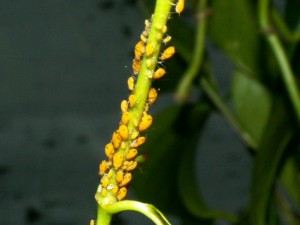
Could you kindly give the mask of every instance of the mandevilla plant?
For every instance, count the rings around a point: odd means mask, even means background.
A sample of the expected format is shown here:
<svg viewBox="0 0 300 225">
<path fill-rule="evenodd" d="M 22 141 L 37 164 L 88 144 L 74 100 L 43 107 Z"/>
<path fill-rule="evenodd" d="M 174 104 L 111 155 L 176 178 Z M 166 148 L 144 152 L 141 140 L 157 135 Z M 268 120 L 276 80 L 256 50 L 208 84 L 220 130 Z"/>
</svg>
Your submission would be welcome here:
<svg viewBox="0 0 300 225">
<path fill-rule="evenodd" d="M 97 221 L 91 220 L 91 225 L 109 225 L 114 214 L 125 211 L 132 210 L 142 213 L 158 225 L 170 224 L 162 212 L 156 208 L 180 218 L 183 224 L 211 224 L 220 219 L 230 224 L 268 225 L 287 224 L 295 225 L 300 224 L 300 148 L 299 135 L 300 113 L 300 96 L 298 83 L 300 68 L 299 64 L 300 50 L 300 0 L 288 0 L 279 8 L 270 0 L 189 0 L 156 0 L 154 13 L 145 22 L 145 28 L 135 46 L 132 66 L 133 74 L 128 80 L 129 98 L 121 102 L 122 115 L 119 127 L 113 134 L 111 141 L 104 147 L 107 158 L 100 163 L 99 172 L 101 179 L 95 195 L 98 206 Z M 196 180 L 195 168 L 197 147 L 205 123 L 213 112 L 218 112 L 233 127 L 251 155 L 253 164 L 248 205 L 238 213 L 227 212 L 210 207 L 202 195 Z M 220 93 L 211 60 L 212 57 L 207 47 L 207 39 L 233 62 L 234 67 L 231 78 L 231 85 L 225 98 Z M 165 109 L 153 118 L 149 113 L 149 109 L 158 97 L 158 86 L 161 92 L 174 92 L 178 104 Z M 130 182 L 138 197 L 149 204 L 131 200 L 125 200 Z M 146 0 L 139 3 L 146 9 L 151 7 Z M 191 100 L 191 88 L 199 95 Z M 142 172 L 133 172 L 140 166 Z M 163 65 L 174 55 L 167 66 Z M 145 157 L 145 152 L 149 153 L 151 157 Z M 149 129 L 153 122 L 155 129 Z"/>
</svg>

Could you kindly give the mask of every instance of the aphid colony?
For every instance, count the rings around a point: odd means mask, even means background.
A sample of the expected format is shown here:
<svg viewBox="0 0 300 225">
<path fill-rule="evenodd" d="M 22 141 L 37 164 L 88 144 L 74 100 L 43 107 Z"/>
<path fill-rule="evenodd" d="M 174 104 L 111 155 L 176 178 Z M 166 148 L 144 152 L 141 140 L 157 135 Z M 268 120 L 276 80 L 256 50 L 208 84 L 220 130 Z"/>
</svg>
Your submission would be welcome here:
<svg viewBox="0 0 300 225">
<path fill-rule="evenodd" d="M 127 188 L 131 181 L 132 177 L 132 172 L 137 166 L 137 161 L 135 160 L 138 154 L 137 148 L 143 144 L 146 140 L 145 136 L 141 136 L 141 132 L 146 131 L 152 124 L 153 118 L 148 113 L 149 106 L 155 103 L 158 95 L 157 91 L 154 87 L 150 89 L 144 111 L 139 121 L 133 120 L 131 111 L 135 106 L 137 102 L 135 92 L 135 77 L 129 77 L 127 84 L 128 84 L 128 88 L 131 93 L 128 99 L 121 102 L 121 107 L 122 115 L 120 124 L 118 129 L 113 133 L 111 141 L 105 147 L 105 153 L 109 160 L 103 160 L 99 166 L 99 174 L 102 176 L 101 183 L 96 191 L 104 197 L 108 194 L 115 196 L 119 201 L 125 198 L 127 192 Z M 138 75 L 141 68 L 143 58 L 146 57 L 146 66 L 149 67 L 154 66 L 151 60 L 151 56 L 158 51 L 157 46 L 153 43 L 148 43 L 148 36 L 150 32 L 151 25 L 151 21 L 145 19 L 145 29 L 140 36 L 140 41 L 135 45 L 134 52 L 135 57 L 132 64 L 133 74 Z M 160 41 L 166 44 L 171 40 L 171 36 L 166 35 L 167 30 L 167 26 L 156 26 L 157 31 L 157 41 Z M 168 59 L 174 55 L 175 51 L 175 47 L 171 46 L 165 49 L 159 57 L 161 61 Z M 157 68 L 148 78 L 153 79 L 158 79 L 164 76 L 166 73 L 165 69 L 161 68 Z M 174 10 L 180 14 L 184 7 L 184 0 L 178 0 Z"/>
</svg>

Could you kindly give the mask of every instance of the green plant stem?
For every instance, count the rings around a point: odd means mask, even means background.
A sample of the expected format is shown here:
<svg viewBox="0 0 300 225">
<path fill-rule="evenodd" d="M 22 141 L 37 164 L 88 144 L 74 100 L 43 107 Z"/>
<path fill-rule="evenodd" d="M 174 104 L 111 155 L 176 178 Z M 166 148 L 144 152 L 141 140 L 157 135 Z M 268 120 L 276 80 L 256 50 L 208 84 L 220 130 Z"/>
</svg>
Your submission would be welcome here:
<svg viewBox="0 0 300 225">
<path fill-rule="evenodd" d="M 109 213 L 104 210 L 103 208 L 99 207 L 98 208 L 97 218 L 96 225 L 110 225 L 111 220 L 112 218 L 112 214 Z"/>
<path fill-rule="evenodd" d="M 139 202 L 130 200 L 123 200 L 125 201 L 115 202 L 117 203 L 108 204 L 104 206 L 105 211 L 111 214 L 113 214 L 121 212 L 130 210 L 139 212 L 143 214 L 150 219 L 157 225 L 171 225 L 170 223 L 160 211 L 156 208 L 153 205 Z M 100 225 L 104 225 L 106 224 L 102 224 Z"/>
<path fill-rule="evenodd" d="M 203 0 L 198 3 L 198 5 L 197 12 L 199 21 L 197 27 L 197 31 L 195 41 L 195 50 L 193 54 L 192 60 L 189 66 L 189 67 L 183 76 L 182 80 L 180 81 L 175 95 L 176 99 L 180 102 L 183 102 L 187 100 L 193 81 L 198 74 L 202 64 L 205 48 L 205 38 L 207 23 L 207 16 L 205 16 L 205 12 L 207 8 L 207 0 Z"/>
<path fill-rule="evenodd" d="M 276 26 L 276 28 L 280 33 L 284 39 L 290 42 L 298 42 L 300 39 L 300 32 L 294 32 L 290 31 L 282 17 L 278 11 L 275 7 L 272 7 L 271 12 L 273 20 Z"/>
<path fill-rule="evenodd" d="M 242 127 L 237 119 L 232 113 L 224 102 L 219 95 L 206 79 L 204 76 L 200 81 L 201 86 L 203 90 L 213 103 L 215 106 L 224 116 L 233 126 L 241 135 L 242 138 L 245 142 L 251 149 L 256 150 L 258 145 L 249 133 L 248 133 L 241 128 Z"/>
<path fill-rule="evenodd" d="M 269 0 L 260 0 L 258 4 L 259 8 L 259 15 L 260 25 L 262 30 L 266 32 L 266 38 L 270 45 L 273 51 L 278 62 L 279 66 L 281 70 L 282 79 L 284 80 L 285 84 L 290 100 L 292 104 L 299 124 L 300 122 L 300 97 L 295 78 L 292 70 L 283 47 L 279 39 L 276 34 L 272 31 L 269 19 Z"/>
</svg>

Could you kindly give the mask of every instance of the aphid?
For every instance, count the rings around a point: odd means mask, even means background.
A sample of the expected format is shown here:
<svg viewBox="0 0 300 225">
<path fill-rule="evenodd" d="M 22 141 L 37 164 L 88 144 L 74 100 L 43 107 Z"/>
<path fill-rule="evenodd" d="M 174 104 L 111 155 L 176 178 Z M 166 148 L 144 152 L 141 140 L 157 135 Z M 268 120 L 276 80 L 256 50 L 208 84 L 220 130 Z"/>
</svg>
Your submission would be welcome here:
<svg viewBox="0 0 300 225">
<path fill-rule="evenodd" d="M 107 193 L 107 189 L 103 188 L 101 194 L 104 198 L 105 197 Z"/>
<path fill-rule="evenodd" d="M 113 191 L 111 191 L 113 195 L 116 195 L 119 189 L 117 185 L 115 185 L 112 190 Z"/>
<path fill-rule="evenodd" d="M 115 185 L 111 184 L 107 186 L 107 190 L 112 190 L 113 189 Z"/>
<path fill-rule="evenodd" d="M 139 131 L 135 130 L 131 133 L 130 138 L 132 140 L 133 140 L 137 138 L 139 134 Z"/>
<path fill-rule="evenodd" d="M 139 73 L 141 66 L 141 60 L 137 59 L 134 59 L 133 62 L 132 67 L 134 75 L 137 75 Z"/>
<path fill-rule="evenodd" d="M 122 170 L 118 170 L 117 174 L 116 175 L 116 181 L 119 183 L 121 183 L 124 177 L 124 172 Z"/>
<path fill-rule="evenodd" d="M 156 100 L 158 96 L 158 94 L 155 88 L 151 88 L 148 95 L 148 102 L 150 105 L 154 104 L 154 103 Z"/>
<path fill-rule="evenodd" d="M 181 14 L 184 9 L 185 4 L 184 0 L 178 0 L 177 5 L 176 3 L 175 9 L 176 13 Z"/>
<path fill-rule="evenodd" d="M 150 104 L 146 103 L 144 109 L 145 112 L 148 112 L 149 110 L 149 105 Z"/>
<path fill-rule="evenodd" d="M 112 143 L 108 143 L 105 147 L 105 151 L 106 155 L 110 160 L 112 158 L 115 151 L 114 150 L 113 144 Z"/>
<path fill-rule="evenodd" d="M 165 24 L 162 29 L 162 32 L 165 33 L 166 33 L 168 28 L 167 27 Z"/>
<path fill-rule="evenodd" d="M 145 22 L 145 30 L 148 34 L 149 33 L 151 26 L 151 22 L 150 21 L 146 19 Z"/>
<path fill-rule="evenodd" d="M 113 159 L 113 165 L 116 170 L 120 168 L 122 165 L 124 160 L 124 156 L 118 152 L 114 154 Z"/>
<path fill-rule="evenodd" d="M 121 149 L 125 149 L 126 147 L 126 142 L 122 141 L 120 147 Z"/>
<path fill-rule="evenodd" d="M 108 170 L 110 166 L 108 162 L 104 160 L 100 163 L 99 168 L 99 174 L 102 175 Z"/>
<path fill-rule="evenodd" d="M 142 55 L 144 54 L 145 48 L 145 43 L 143 41 L 139 41 L 135 46 L 135 58 L 137 59 L 141 59 Z"/>
<path fill-rule="evenodd" d="M 146 46 L 146 51 L 145 52 L 147 56 L 150 56 L 154 53 L 155 47 L 153 43 L 148 43 Z"/>
<path fill-rule="evenodd" d="M 122 141 L 120 136 L 119 133 L 120 132 L 115 131 L 113 134 L 112 139 L 112 143 L 114 147 L 114 148 L 118 148 L 120 146 L 121 142 Z"/>
<path fill-rule="evenodd" d="M 118 130 L 119 133 L 122 139 L 125 140 L 127 139 L 129 134 L 128 131 L 128 127 L 127 126 L 122 124 L 122 126 L 121 124 Z"/>
<path fill-rule="evenodd" d="M 134 148 L 138 147 L 143 144 L 145 143 L 146 139 L 145 137 L 138 137 L 138 138 L 134 140 L 131 144 L 131 147 Z"/>
<path fill-rule="evenodd" d="M 109 180 L 107 176 L 103 176 L 101 180 L 101 184 L 103 188 L 106 188 L 108 186 Z"/>
<path fill-rule="evenodd" d="M 154 64 L 154 61 L 151 59 L 147 59 L 146 63 L 147 67 L 147 68 L 151 68 Z"/>
<path fill-rule="evenodd" d="M 128 101 L 124 100 L 121 102 L 121 110 L 123 113 L 128 111 Z"/>
<path fill-rule="evenodd" d="M 133 91 L 134 87 L 134 82 L 135 82 L 133 77 L 129 77 L 127 82 L 128 84 L 128 89 L 131 91 Z"/>
<path fill-rule="evenodd" d="M 144 33 L 140 35 L 141 40 L 145 43 L 147 42 L 147 35 L 146 34 L 148 33 Z"/>
<path fill-rule="evenodd" d="M 158 79 L 164 76 L 166 72 L 165 69 L 161 68 L 158 68 L 153 75 L 153 79 Z"/>
<path fill-rule="evenodd" d="M 129 97 L 129 103 L 132 108 L 134 106 L 136 102 L 136 98 L 134 94 L 131 94 Z"/>
<path fill-rule="evenodd" d="M 173 56 L 175 52 L 175 47 L 173 46 L 168 47 L 167 49 L 165 49 L 160 58 L 161 60 L 165 60 L 168 59 Z"/>
<path fill-rule="evenodd" d="M 95 221 L 94 220 L 90 220 L 90 225 L 95 225 Z"/>
<path fill-rule="evenodd" d="M 121 187 L 123 188 L 119 188 L 121 189 L 119 190 L 117 195 L 117 199 L 120 201 L 124 199 L 127 193 L 127 188 L 125 187 Z"/>
<path fill-rule="evenodd" d="M 127 162 L 124 166 L 124 170 L 129 171 L 134 170 L 137 166 L 137 162 L 135 161 L 125 161 Z"/>
<path fill-rule="evenodd" d="M 152 116 L 144 112 L 143 116 L 139 125 L 139 131 L 143 131 L 149 128 L 152 124 L 153 120 Z"/>
<path fill-rule="evenodd" d="M 130 160 L 134 158 L 135 158 L 138 153 L 138 150 L 133 148 L 134 149 L 130 149 L 127 154 L 126 157 L 126 159 Z"/>
<path fill-rule="evenodd" d="M 130 182 L 132 178 L 132 174 L 130 173 L 126 173 L 124 176 L 123 180 L 122 181 L 119 185 L 121 187 L 125 186 L 126 185 L 130 183 L 128 182 Z"/>
<path fill-rule="evenodd" d="M 127 111 L 122 114 L 121 123 L 125 125 L 128 123 L 130 117 L 130 113 Z"/>
<path fill-rule="evenodd" d="M 163 39 L 163 43 L 166 44 L 170 41 L 171 41 L 172 37 L 171 36 L 167 36 L 167 37 Z"/>
</svg>

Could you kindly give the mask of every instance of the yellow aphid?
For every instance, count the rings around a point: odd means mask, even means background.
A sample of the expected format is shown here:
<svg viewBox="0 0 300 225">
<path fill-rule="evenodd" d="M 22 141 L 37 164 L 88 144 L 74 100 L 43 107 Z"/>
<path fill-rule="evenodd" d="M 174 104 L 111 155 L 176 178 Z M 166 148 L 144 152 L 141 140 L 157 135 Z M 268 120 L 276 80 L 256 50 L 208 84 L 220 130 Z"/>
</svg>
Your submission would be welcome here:
<svg viewBox="0 0 300 225">
<path fill-rule="evenodd" d="M 130 183 L 128 182 L 130 182 L 132 178 L 132 174 L 130 173 L 126 173 L 124 176 L 123 180 L 122 181 L 119 185 L 121 187 L 125 186 L 126 185 Z"/>
<path fill-rule="evenodd" d="M 121 109 L 123 113 L 128 111 L 128 101 L 124 100 L 121 102 Z"/>
<path fill-rule="evenodd" d="M 167 49 L 165 49 L 160 58 L 161 60 L 165 60 L 168 59 L 173 56 L 175 52 L 175 47 L 173 46 L 168 47 Z"/>
<path fill-rule="evenodd" d="M 133 140 L 137 138 L 139 134 L 139 131 L 135 130 L 131 133 L 130 138 L 132 140 Z"/>
<path fill-rule="evenodd" d="M 141 60 L 137 59 L 134 59 L 133 62 L 132 66 L 133 72 L 136 76 L 139 72 L 141 67 Z"/>
<path fill-rule="evenodd" d="M 129 97 L 129 103 L 132 108 L 134 106 L 136 102 L 136 98 L 134 94 L 131 94 Z"/>
<path fill-rule="evenodd" d="M 144 109 L 145 112 L 148 112 L 149 110 L 149 105 L 150 104 L 146 103 Z"/>
<path fill-rule="evenodd" d="M 115 185 L 111 191 L 113 195 L 116 195 L 119 189 L 117 185 Z"/>
<path fill-rule="evenodd" d="M 126 142 L 122 141 L 120 147 L 121 149 L 125 149 L 127 147 Z"/>
<path fill-rule="evenodd" d="M 130 160 L 134 158 L 135 158 L 138 153 L 138 150 L 133 148 L 134 149 L 130 149 L 126 156 L 126 159 Z"/>
<path fill-rule="evenodd" d="M 146 19 L 145 22 L 145 31 L 149 33 L 151 25 L 151 22 L 150 21 Z"/>
<path fill-rule="evenodd" d="M 163 43 L 166 44 L 170 41 L 171 41 L 172 37 L 171 36 L 167 36 L 167 37 L 163 39 Z"/>
<path fill-rule="evenodd" d="M 105 197 L 107 193 L 107 189 L 103 188 L 101 192 L 101 194 L 104 198 Z"/>
<path fill-rule="evenodd" d="M 144 33 L 140 35 L 141 41 L 143 41 L 145 44 L 147 41 L 147 35 L 146 34 L 148 33 Z"/>
<path fill-rule="evenodd" d="M 125 125 L 128 123 L 130 117 L 130 113 L 126 111 L 127 112 L 125 112 L 122 114 L 121 123 Z"/>
<path fill-rule="evenodd" d="M 131 144 L 131 147 L 135 148 L 140 146 L 141 145 L 145 143 L 146 139 L 145 137 L 138 137 L 138 138 L 134 140 Z"/>
<path fill-rule="evenodd" d="M 154 63 L 153 59 L 147 59 L 146 63 L 147 67 L 147 68 L 151 68 L 154 64 Z"/>
<path fill-rule="evenodd" d="M 110 160 L 112 158 L 115 151 L 114 150 L 113 144 L 112 143 L 108 143 L 105 147 L 105 151 L 106 155 Z"/>
<path fill-rule="evenodd" d="M 156 101 L 158 94 L 155 88 L 151 88 L 148 95 L 148 102 L 150 105 L 154 103 Z"/>
<path fill-rule="evenodd" d="M 116 181 L 119 183 L 121 183 L 124 177 L 124 172 L 122 170 L 118 170 L 117 174 L 116 175 Z"/>
<path fill-rule="evenodd" d="M 139 41 L 135 46 L 135 58 L 137 59 L 141 59 L 142 55 L 144 54 L 145 48 L 145 43 L 143 41 Z"/>
<path fill-rule="evenodd" d="M 113 159 L 113 165 L 116 170 L 120 168 L 122 165 L 124 160 L 124 156 L 118 152 L 114 154 Z"/>
<path fill-rule="evenodd" d="M 128 88 L 131 92 L 134 88 L 134 83 L 135 81 L 133 77 L 129 77 L 127 82 L 128 84 Z"/>
<path fill-rule="evenodd" d="M 108 162 L 104 160 L 100 163 L 99 168 L 99 174 L 102 175 L 106 172 L 109 168 L 110 167 Z"/>
<path fill-rule="evenodd" d="M 185 3 L 184 1 L 186 0 L 178 0 L 177 5 L 176 3 L 175 9 L 176 13 L 181 14 L 184 9 Z"/>
<path fill-rule="evenodd" d="M 146 51 L 145 51 L 147 56 L 150 56 L 154 53 L 155 47 L 153 43 L 148 43 L 146 46 Z"/>
<path fill-rule="evenodd" d="M 162 32 L 165 33 L 167 32 L 167 26 L 165 24 L 162 29 Z"/>
<path fill-rule="evenodd" d="M 119 132 L 115 131 L 113 134 L 112 139 L 112 143 L 114 147 L 114 148 L 118 148 L 120 145 L 122 140 L 121 139 Z"/>
<path fill-rule="evenodd" d="M 90 225 L 95 225 L 95 221 L 94 220 L 90 220 Z"/>
<path fill-rule="evenodd" d="M 152 116 L 146 113 L 144 113 L 144 114 L 139 125 L 139 131 L 143 131 L 149 128 L 152 124 L 153 120 Z"/>
<path fill-rule="evenodd" d="M 129 134 L 128 131 L 128 127 L 127 126 L 122 124 L 122 126 L 121 124 L 118 130 L 119 134 L 123 140 L 126 140 L 127 139 Z"/>
<path fill-rule="evenodd" d="M 134 170 L 137 166 L 137 162 L 135 161 L 126 161 L 126 165 L 125 163 L 124 168 L 127 172 L 128 171 Z"/>
<path fill-rule="evenodd" d="M 164 76 L 166 72 L 165 69 L 161 68 L 158 68 L 153 75 L 153 79 L 158 79 Z"/>
<path fill-rule="evenodd" d="M 127 188 L 123 187 L 118 191 L 117 198 L 119 201 L 120 201 L 124 199 L 127 193 Z"/>
<path fill-rule="evenodd" d="M 103 188 L 106 188 L 108 186 L 109 180 L 107 176 L 103 176 L 101 180 L 101 184 Z"/>
</svg>

